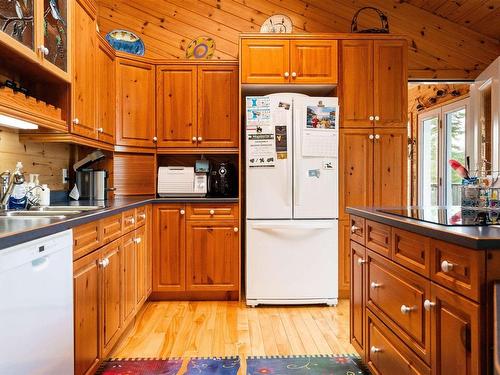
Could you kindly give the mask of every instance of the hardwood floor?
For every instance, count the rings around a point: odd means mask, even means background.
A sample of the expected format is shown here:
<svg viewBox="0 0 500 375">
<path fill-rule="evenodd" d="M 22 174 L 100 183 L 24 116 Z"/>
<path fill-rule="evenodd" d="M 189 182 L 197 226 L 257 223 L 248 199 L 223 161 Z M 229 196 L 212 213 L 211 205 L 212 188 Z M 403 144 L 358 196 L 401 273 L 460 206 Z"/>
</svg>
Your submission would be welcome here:
<svg viewBox="0 0 500 375">
<path fill-rule="evenodd" d="M 340 300 L 338 307 L 266 307 L 248 308 L 244 303 L 232 302 L 148 302 L 139 314 L 132 330 L 110 356 L 120 358 L 159 357 L 188 357 L 233 356 L 238 355 L 242 358 L 250 356 L 354 353 L 354 349 L 349 342 L 349 300 Z"/>
</svg>

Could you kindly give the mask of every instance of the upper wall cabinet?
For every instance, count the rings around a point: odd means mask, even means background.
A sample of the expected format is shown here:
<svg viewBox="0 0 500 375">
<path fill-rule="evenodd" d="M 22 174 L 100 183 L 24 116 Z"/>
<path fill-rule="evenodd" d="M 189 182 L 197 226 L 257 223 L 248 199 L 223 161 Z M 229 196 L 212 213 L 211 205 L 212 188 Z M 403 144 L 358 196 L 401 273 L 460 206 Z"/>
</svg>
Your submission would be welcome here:
<svg viewBox="0 0 500 375">
<path fill-rule="evenodd" d="M 293 83 L 302 84 L 336 84 L 338 80 L 337 68 L 338 64 L 336 40 L 284 39 L 242 39 L 241 48 L 242 83 L 273 84 Z"/>
<path fill-rule="evenodd" d="M 72 117 L 70 129 L 71 133 L 94 139 L 97 139 L 96 112 L 96 49 L 97 45 L 96 24 L 96 12 L 86 0 L 79 0 L 74 2 L 74 44 L 78 44 L 78 49 L 73 50 L 73 71 L 72 94 Z"/>
<path fill-rule="evenodd" d="M 407 43 L 403 40 L 343 40 L 341 44 L 341 76 L 340 80 L 341 92 L 341 126 L 346 127 L 364 128 L 381 127 L 407 127 Z"/>
<path fill-rule="evenodd" d="M 98 140 L 108 143 L 114 144 L 115 140 L 116 98 L 116 75 L 115 54 L 113 50 L 106 40 L 98 35 L 98 44 L 96 60 L 97 62 L 97 79 L 96 83 L 97 97 L 97 132 Z"/>
<path fill-rule="evenodd" d="M 122 58 L 117 58 L 117 102 L 118 106 L 117 111 L 116 144 L 120 146 L 131 146 L 152 148 L 156 147 L 155 109 L 154 97 L 155 99 L 155 71 L 153 65 L 144 62 Z M 184 114 L 177 114 L 181 116 Z"/>
<path fill-rule="evenodd" d="M 158 147 L 201 148 L 238 148 L 238 69 L 236 65 L 207 64 L 205 65 L 163 65 L 157 67 L 157 119 Z"/>
<path fill-rule="evenodd" d="M 47 70 L 66 81 L 70 81 L 69 67 L 70 63 L 71 16 L 72 1 L 64 0 L 25 0 L 15 1 L 1 0 L 0 5 L 0 31 L 0 42 L 14 50 L 16 54 L 23 56 L 40 65 Z"/>
</svg>

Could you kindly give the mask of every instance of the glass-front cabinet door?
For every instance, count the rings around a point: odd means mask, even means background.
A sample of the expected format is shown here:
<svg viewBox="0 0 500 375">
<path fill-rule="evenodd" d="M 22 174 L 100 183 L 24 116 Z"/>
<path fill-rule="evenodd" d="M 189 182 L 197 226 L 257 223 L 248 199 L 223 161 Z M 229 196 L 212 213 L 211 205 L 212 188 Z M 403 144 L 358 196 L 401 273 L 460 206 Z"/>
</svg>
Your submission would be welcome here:
<svg viewBox="0 0 500 375">
<path fill-rule="evenodd" d="M 35 30 L 35 2 L 38 0 L 0 0 L 0 30 L 24 46 L 33 51 L 35 50 L 35 41 L 36 37 Z"/>
<path fill-rule="evenodd" d="M 68 18 L 67 0 L 43 0 L 43 51 L 44 59 L 57 67 L 67 73 L 68 39 Z"/>
</svg>

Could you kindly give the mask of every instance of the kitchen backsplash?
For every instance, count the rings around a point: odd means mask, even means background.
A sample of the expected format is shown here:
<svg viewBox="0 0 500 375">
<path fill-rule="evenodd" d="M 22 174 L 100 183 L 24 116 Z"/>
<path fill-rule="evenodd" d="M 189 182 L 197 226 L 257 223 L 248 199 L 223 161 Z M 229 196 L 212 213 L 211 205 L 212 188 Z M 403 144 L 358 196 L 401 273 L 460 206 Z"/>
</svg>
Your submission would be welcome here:
<svg viewBox="0 0 500 375">
<path fill-rule="evenodd" d="M 25 143 L 20 141 L 18 133 L 9 129 L 0 127 L 0 172 L 14 169 L 17 161 L 21 161 L 24 166 L 24 170 L 27 179 L 30 173 L 39 174 L 39 181 L 44 184 L 48 184 L 51 189 L 56 190 L 68 190 L 68 185 L 62 183 L 62 168 L 69 169 L 70 150 L 70 146 L 66 144 L 53 143 L 49 144 L 35 143 Z"/>
</svg>

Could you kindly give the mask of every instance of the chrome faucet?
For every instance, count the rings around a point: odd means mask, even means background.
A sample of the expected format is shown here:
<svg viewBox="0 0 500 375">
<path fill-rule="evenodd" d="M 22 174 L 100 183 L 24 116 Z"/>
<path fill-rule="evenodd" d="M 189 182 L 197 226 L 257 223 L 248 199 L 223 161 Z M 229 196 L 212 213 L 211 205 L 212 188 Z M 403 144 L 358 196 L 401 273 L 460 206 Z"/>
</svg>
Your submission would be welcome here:
<svg viewBox="0 0 500 375">
<path fill-rule="evenodd" d="M 33 194 L 32 195 L 32 191 L 36 189 L 40 189 L 42 191 L 46 190 L 40 185 L 36 185 L 31 188 L 26 192 L 27 196 L 26 206 L 26 210 L 30 210 L 31 207 L 35 206 L 39 206 L 40 200 L 40 198 Z"/>
</svg>

